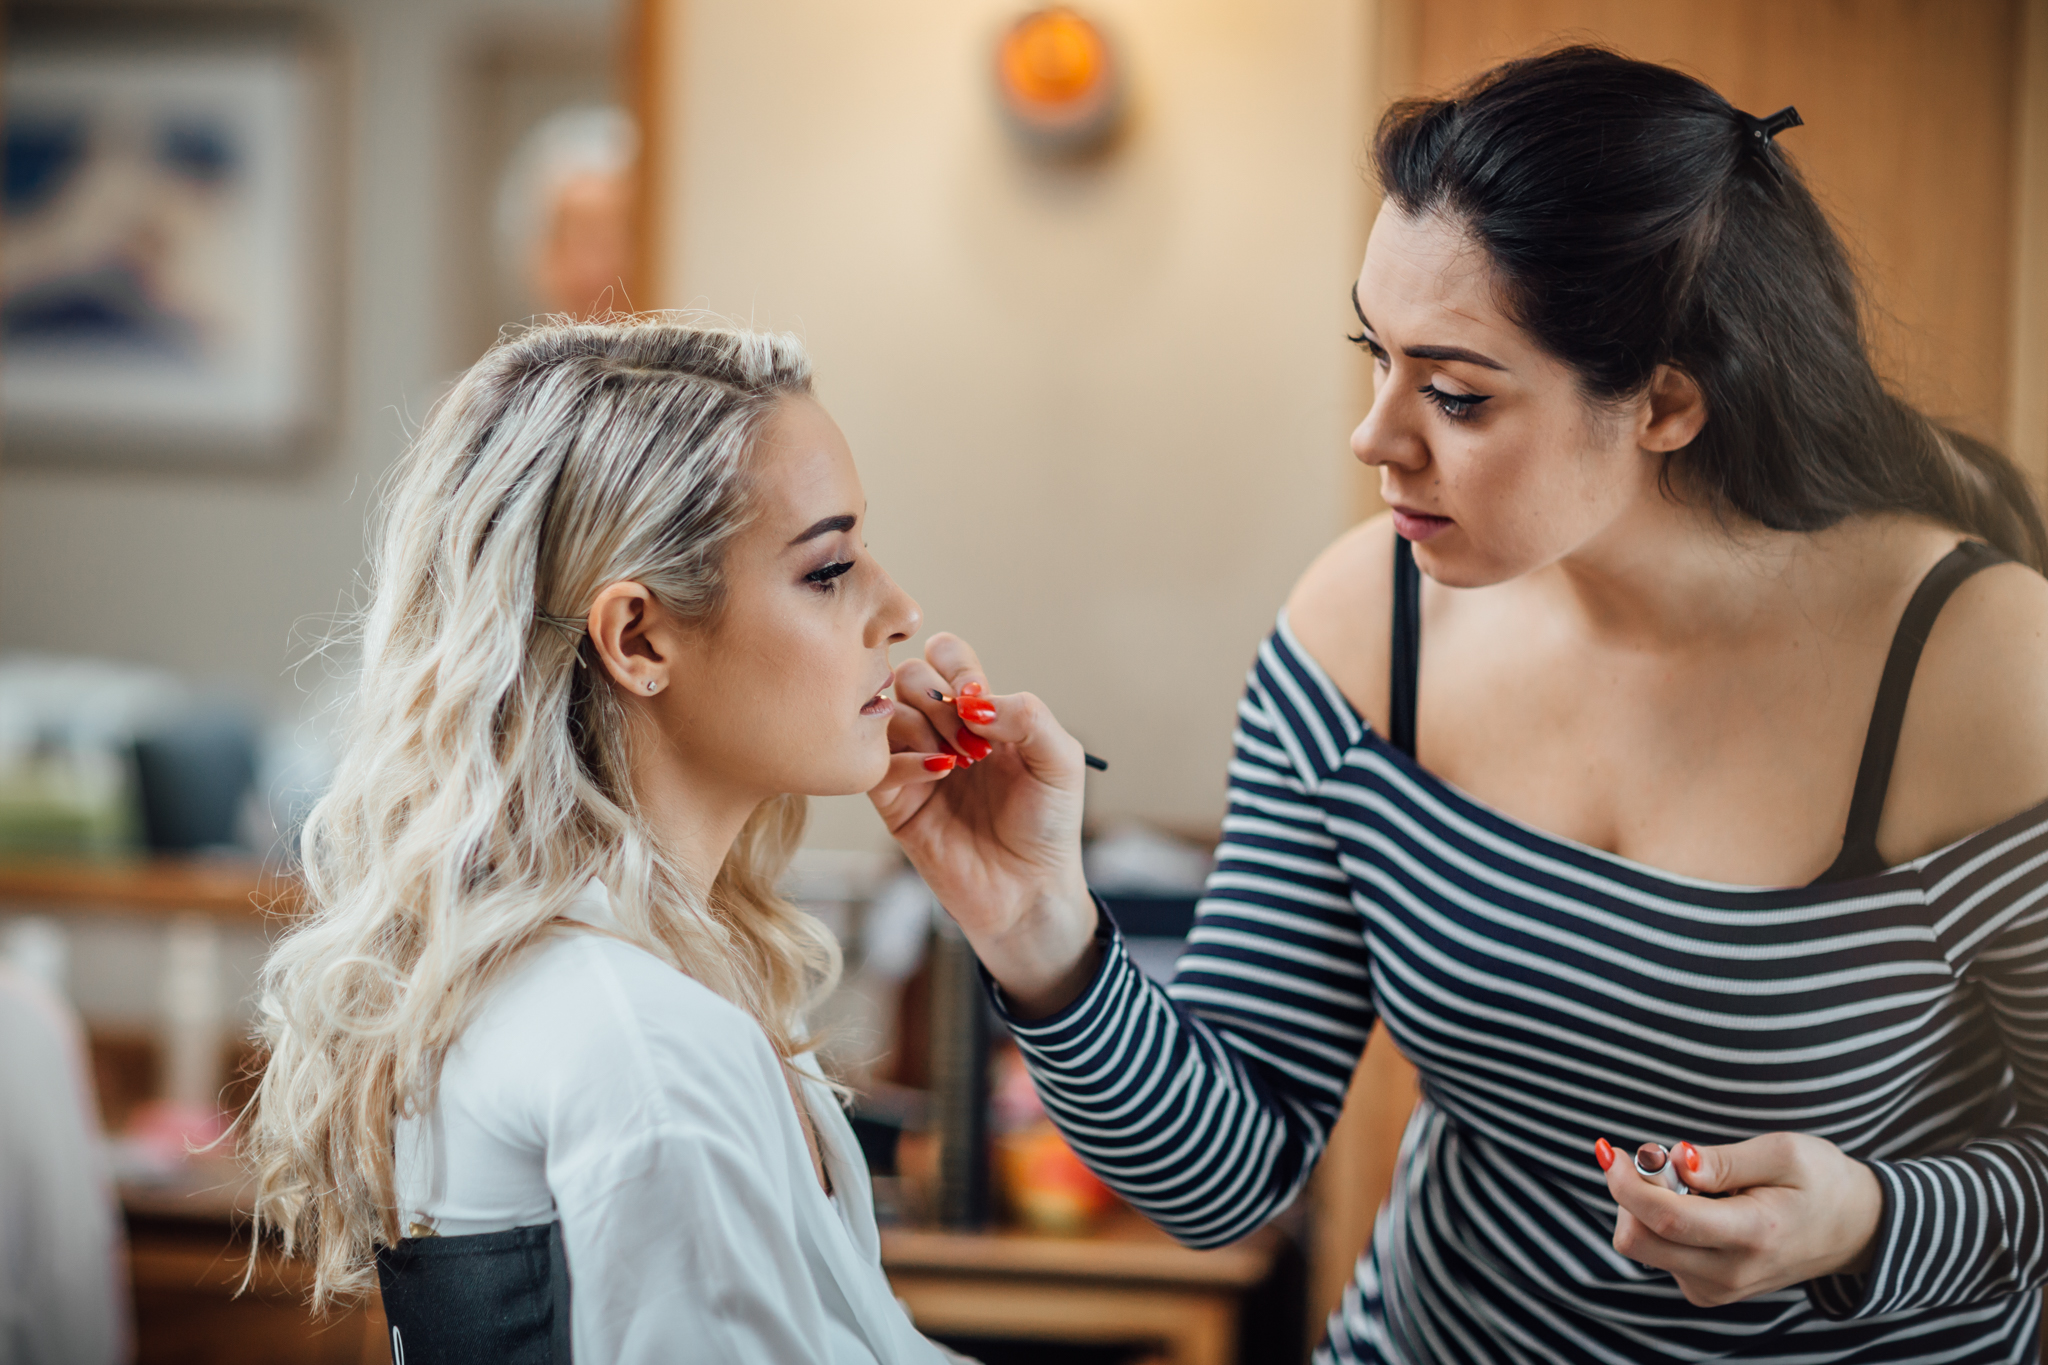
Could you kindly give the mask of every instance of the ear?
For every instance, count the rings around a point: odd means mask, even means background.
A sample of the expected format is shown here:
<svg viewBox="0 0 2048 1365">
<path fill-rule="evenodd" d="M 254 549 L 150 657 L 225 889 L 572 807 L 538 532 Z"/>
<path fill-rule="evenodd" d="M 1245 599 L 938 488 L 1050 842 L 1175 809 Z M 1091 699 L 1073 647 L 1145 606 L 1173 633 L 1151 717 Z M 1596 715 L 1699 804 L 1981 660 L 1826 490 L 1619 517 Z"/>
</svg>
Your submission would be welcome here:
<svg viewBox="0 0 2048 1365">
<path fill-rule="evenodd" d="M 668 686 L 681 642 L 679 628 L 673 617 L 644 585 L 628 579 L 608 585 L 597 594 L 587 620 L 590 638 L 604 670 L 626 694 L 646 698 L 657 694 Z"/>
<path fill-rule="evenodd" d="M 1642 450 L 1666 453 L 1680 449 L 1693 441 L 1704 426 L 1708 416 L 1706 401 L 1697 383 L 1689 374 L 1671 365 L 1659 365 L 1653 373 L 1639 421 L 1638 444 Z"/>
</svg>

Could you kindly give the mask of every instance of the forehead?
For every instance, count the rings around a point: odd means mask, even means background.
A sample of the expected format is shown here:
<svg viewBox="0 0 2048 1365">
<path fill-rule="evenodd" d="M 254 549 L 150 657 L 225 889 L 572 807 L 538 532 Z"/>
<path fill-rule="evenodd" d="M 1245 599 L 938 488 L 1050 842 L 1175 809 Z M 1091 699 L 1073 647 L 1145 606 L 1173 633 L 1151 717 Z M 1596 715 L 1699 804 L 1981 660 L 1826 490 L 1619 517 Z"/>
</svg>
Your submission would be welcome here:
<svg viewBox="0 0 2048 1365">
<path fill-rule="evenodd" d="M 864 500 L 850 448 L 836 423 L 817 401 L 799 394 L 783 400 L 762 431 L 752 455 L 753 479 L 761 520 L 772 530 L 801 531 L 822 517 L 846 513 L 859 514 Z"/>
<path fill-rule="evenodd" d="M 1390 202 L 1383 205 L 1371 233 L 1357 288 L 1360 307 L 1382 341 L 1467 347 L 1494 356 L 1524 342 L 1520 329 L 1502 311 L 1497 301 L 1494 270 L 1482 247 L 1462 228 L 1438 214 L 1409 215 Z"/>
</svg>

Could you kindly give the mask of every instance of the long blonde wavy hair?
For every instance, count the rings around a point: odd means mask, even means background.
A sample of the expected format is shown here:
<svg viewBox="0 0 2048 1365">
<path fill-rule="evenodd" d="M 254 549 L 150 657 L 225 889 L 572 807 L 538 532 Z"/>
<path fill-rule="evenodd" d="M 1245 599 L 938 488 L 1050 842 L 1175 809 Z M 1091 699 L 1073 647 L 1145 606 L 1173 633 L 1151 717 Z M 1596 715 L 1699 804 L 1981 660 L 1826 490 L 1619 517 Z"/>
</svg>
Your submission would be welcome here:
<svg viewBox="0 0 2048 1365">
<path fill-rule="evenodd" d="M 300 841 L 304 894 L 300 915 L 262 970 L 260 1039 L 270 1057 L 245 1120 L 241 1149 L 258 1179 L 256 1234 L 275 1229 L 288 1252 L 312 1262 L 316 1310 L 374 1289 L 374 1249 L 400 1239 L 391 1163 L 393 1119 L 429 1106 L 443 1057 L 486 994 L 567 910 L 593 876 L 604 881 L 625 937 L 752 1014 L 786 1063 L 804 1046 L 802 1011 L 837 978 L 838 948 L 829 933 L 774 892 L 804 822 L 802 797 L 773 799 L 755 812 L 706 892 L 666 855 L 637 808 L 628 777 L 629 716 L 589 645 L 583 622 L 600 588 L 634 579 L 677 615 L 714 626 L 721 605 L 723 553 L 748 516 L 748 453 L 781 400 L 810 391 L 809 361 L 794 337 L 702 326 L 659 313 L 600 323 L 550 322 L 509 337 L 478 361 L 437 408 L 389 480 L 372 562 L 370 603 L 355 622 L 361 659 L 333 786 L 310 813 Z"/>
</svg>

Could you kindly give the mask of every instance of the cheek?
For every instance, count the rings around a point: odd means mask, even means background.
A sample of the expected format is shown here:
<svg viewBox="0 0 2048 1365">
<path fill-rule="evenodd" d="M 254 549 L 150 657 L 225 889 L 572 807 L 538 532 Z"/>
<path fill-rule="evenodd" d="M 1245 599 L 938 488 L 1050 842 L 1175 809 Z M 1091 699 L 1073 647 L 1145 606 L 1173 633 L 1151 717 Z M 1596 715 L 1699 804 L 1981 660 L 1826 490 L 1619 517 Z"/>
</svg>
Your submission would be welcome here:
<svg viewBox="0 0 2048 1365">
<path fill-rule="evenodd" d="M 785 725 L 813 732 L 840 719 L 842 695 L 853 684 L 847 649 L 826 620 L 818 620 L 815 613 L 785 614 L 768 628 L 758 633 L 741 665 L 750 676 L 746 686 L 762 699 L 769 699 Z"/>
<path fill-rule="evenodd" d="M 1512 577 L 1560 557 L 1600 531 L 1638 496 L 1640 454 L 1618 451 L 1582 420 L 1552 416 L 1547 420 L 1498 423 L 1483 432 L 1464 433 L 1440 443 L 1435 458 L 1449 504 L 1465 531 L 1468 563 L 1442 576 L 1468 587 Z"/>
<path fill-rule="evenodd" d="M 749 632 L 728 655 L 721 691 L 731 707 L 732 732 L 754 751 L 744 758 L 764 780 L 784 790 L 821 794 L 863 790 L 880 776 L 888 754 L 886 721 L 859 716 L 859 708 L 883 679 L 879 663 L 837 613 L 810 603 L 784 604 L 760 617 L 761 628 Z"/>
</svg>

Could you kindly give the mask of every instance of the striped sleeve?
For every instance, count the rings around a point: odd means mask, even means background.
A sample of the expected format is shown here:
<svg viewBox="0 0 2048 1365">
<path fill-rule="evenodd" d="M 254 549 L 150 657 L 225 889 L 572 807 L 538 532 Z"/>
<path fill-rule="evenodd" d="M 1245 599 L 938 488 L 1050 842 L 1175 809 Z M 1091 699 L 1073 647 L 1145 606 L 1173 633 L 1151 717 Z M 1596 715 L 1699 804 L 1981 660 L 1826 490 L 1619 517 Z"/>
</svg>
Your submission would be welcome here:
<svg viewBox="0 0 2048 1365">
<path fill-rule="evenodd" d="M 1240 705 L 1223 841 L 1172 986 L 1163 990 L 1136 970 L 1113 933 L 1097 977 L 1079 999 L 1055 1017 L 1029 1023 L 1007 1019 L 1050 1113 L 1078 1154 L 1117 1192 L 1175 1237 L 1194 1247 L 1225 1244 L 1247 1234 L 1291 1203 L 1323 1149 L 1373 1020 L 1364 932 L 1314 796 L 1316 783 L 1357 739 L 1357 721 L 1267 642 Z"/>
<path fill-rule="evenodd" d="M 1981 1000 L 1992 1044 L 2002 1047 L 2011 1078 L 1983 1136 L 1950 1149 L 1917 1157 L 1870 1160 L 1885 1196 L 1872 1267 L 1865 1275 L 1832 1277 L 1813 1286 L 1814 1301 L 1828 1316 L 1860 1318 L 1914 1309 L 1965 1306 L 2040 1288 L 2048 1279 L 2048 824 L 2034 815 L 2032 823 L 1990 831 L 1929 867 L 1936 936 L 1957 972 Z"/>
</svg>

